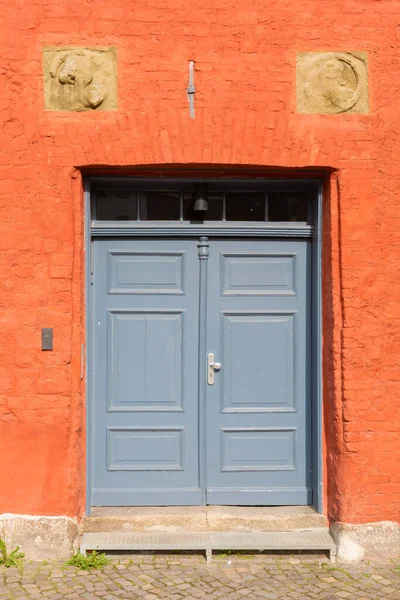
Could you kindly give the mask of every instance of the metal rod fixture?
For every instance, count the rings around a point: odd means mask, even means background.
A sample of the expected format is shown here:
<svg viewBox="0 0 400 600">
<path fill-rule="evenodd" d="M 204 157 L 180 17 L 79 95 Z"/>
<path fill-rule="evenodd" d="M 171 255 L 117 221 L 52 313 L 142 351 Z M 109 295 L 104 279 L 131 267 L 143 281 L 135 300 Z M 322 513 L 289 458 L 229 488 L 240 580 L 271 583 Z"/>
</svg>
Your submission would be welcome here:
<svg viewBox="0 0 400 600">
<path fill-rule="evenodd" d="M 195 116 L 194 111 L 194 100 L 196 89 L 194 83 L 194 61 L 189 61 L 189 81 L 187 91 L 188 98 L 189 104 L 190 118 L 194 119 Z"/>
</svg>

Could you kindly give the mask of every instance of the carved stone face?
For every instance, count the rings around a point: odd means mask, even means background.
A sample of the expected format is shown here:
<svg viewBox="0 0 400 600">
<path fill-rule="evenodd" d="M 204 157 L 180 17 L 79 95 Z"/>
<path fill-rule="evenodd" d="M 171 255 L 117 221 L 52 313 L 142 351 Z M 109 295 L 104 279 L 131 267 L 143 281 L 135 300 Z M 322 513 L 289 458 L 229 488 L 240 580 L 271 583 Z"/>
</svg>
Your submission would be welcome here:
<svg viewBox="0 0 400 600">
<path fill-rule="evenodd" d="M 333 109 L 348 110 L 353 105 L 357 98 L 357 89 L 358 85 L 357 76 L 351 65 L 340 59 L 332 59 L 320 62 L 319 69 L 316 75 L 314 83 L 329 107 L 329 104 Z"/>
<path fill-rule="evenodd" d="M 90 58 L 76 54 L 69 54 L 66 58 L 61 60 L 58 70 L 58 80 L 62 85 L 66 84 L 73 85 L 77 82 L 87 86 L 93 79 L 93 67 Z"/>
<path fill-rule="evenodd" d="M 100 105 L 106 95 L 106 90 L 101 73 L 95 73 L 95 67 L 93 61 L 93 57 L 83 52 L 73 52 L 61 57 L 55 71 L 51 74 L 61 85 L 58 91 L 58 97 L 63 107 L 68 110 L 78 110 L 86 108 L 95 108 Z"/>
<path fill-rule="evenodd" d="M 113 110 L 117 107 L 116 70 L 116 57 L 114 48 L 100 49 L 88 49 L 84 48 L 68 49 L 46 48 L 44 51 L 45 105 L 47 109 L 54 110 L 79 111 L 90 110 L 98 108 L 104 110 Z"/>
<path fill-rule="evenodd" d="M 349 53 L 310 53 L 299 53 L 297 63 L 297 107 L 299 112 L 324 114 L 346 112 L 367 112 L 368 105 L 367 71 L 363 52 L 356 55 Z"/>
</svg>

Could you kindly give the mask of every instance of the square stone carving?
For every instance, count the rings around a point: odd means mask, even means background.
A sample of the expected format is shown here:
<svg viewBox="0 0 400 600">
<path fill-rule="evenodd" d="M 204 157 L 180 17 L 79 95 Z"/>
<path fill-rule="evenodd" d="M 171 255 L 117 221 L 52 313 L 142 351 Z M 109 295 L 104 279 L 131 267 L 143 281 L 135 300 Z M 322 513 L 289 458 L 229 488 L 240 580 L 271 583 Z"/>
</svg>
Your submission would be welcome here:
<svg viewBox="0 0 400 600">
<path fill-rule="evenodd" d="M 43 49 L 45 106 L 45 110 L 65 111 L 117 110 L 117 75 L 116 48 L 112 47 L 104 48 L 84 48 L 80 47 L 58 48 L 48 47 Z"/>
<path fill-rule="evenodd" d="M 357 113 L 368 113 L 368 77 L 366 52 L 306 52 L 297 54 L 296 86 L 297 90 L 297 111 L 301 113 L 327 114 L 348 112 Z"/>
</svg>

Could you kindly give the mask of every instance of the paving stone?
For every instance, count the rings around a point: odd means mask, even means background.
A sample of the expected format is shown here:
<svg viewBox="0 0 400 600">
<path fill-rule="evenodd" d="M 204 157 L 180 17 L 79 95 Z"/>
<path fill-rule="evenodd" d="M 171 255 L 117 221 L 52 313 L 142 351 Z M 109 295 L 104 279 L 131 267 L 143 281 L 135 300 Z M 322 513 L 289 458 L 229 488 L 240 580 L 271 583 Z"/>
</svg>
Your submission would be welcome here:
<svg viewBox="0 0 400 600">
<path fill-rule="evenodd" d="M 246 599 L 283 600 L 400 600 L 400 570 L 395 567 L 397 563 L 372 565 L 365 563 L 350 566 L 342 565 L 333 566 L 328 563 L 305 557 L 277 557 L 261 554 L 249 558 L 241 556 L 216 557 L 210 566 L 201 555 L 133 555 L 130 559 L 112 559 L 109 565 L 99 570 L 88 572 L 54 563 L 45 566 L 28 562 L 24 567 L 23 574 L 14 569 L 10 571 L 0 566 L 0 600 L 164 600 L 241 600 Z"/>
</svg>

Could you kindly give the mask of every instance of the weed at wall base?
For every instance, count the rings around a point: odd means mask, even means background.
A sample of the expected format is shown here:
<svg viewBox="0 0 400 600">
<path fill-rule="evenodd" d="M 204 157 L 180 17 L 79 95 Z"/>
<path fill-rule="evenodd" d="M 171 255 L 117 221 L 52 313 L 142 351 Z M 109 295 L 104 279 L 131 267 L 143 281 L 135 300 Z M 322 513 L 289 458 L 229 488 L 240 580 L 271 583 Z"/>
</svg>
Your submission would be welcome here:
<svg viewBox="0 0 400 600">
<path fill-rule="evenodd" d="M 82 570 L 88 570 L 100 568 L 104 567 L 108 564 L 108 560 L 105 554 L 100 553 L 100 554 L 94 551 L 90 554 L 86 555 L 81 554 L 79 551 L 73 554 L 69 560 L 65 562 L 65 566 L 75 566 Z"/>
<path fill-rule="evenodd" d="M 19 551 L 19 545 L 10 552 L 8 552 L 6 543 L 4 539 L 0 538 L 0 566 L 21 568 L 23 559 L 25 554 Z"/>
</svg>

